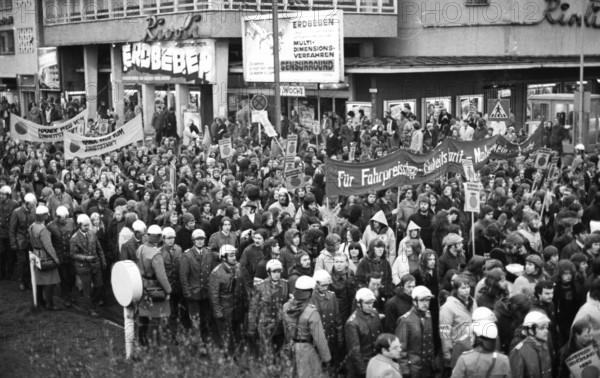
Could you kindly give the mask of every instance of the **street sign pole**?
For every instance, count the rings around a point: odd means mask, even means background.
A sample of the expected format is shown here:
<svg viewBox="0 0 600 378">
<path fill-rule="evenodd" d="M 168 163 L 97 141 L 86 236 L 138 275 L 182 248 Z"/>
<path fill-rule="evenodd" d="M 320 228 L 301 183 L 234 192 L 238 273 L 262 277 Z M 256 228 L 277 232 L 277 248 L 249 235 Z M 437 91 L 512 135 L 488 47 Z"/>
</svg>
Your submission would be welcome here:
<svg viewBox="0 0 600 378">
<path fill-rule="evenodd" d="M 280 77 L 279 56 L 278 13 L 278 0 L 272 0 L 272 16 L 273 18 L 272 22 L 273 48 L 274 70 L 274 84 L 275 128 L 280 136 L 281 134 L 281 111 L 280 88 Z M 259 142 L 260 140 L 260 133 L 259 135 Z"/>
</svg>

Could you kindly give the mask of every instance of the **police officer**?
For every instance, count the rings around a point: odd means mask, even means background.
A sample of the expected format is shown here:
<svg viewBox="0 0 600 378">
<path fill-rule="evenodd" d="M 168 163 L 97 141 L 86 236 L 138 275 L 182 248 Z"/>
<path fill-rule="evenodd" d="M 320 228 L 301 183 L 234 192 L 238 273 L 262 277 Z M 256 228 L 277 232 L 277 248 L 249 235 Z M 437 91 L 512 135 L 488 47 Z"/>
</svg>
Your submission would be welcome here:
<svg viewBox="0 0 600 378">
<path fill-rule="evenodd" d="M 430 290 L 424 286 L 418 286 L 413 289 L 411 294 L 413 301 L 413 306 L 411 310 L 399 318 L 396 330 L 396 335 L 399 339 L 406 353 L 402 356 L 399 362 L 403 378 L 406 376 L 413 378 L 426 378 L 434 375 L 434 350 L 433 331 L 431 315 L 428 309 L 433 296 Z"/>
<path fill-rule="evenodd" d="M 206 236 L 205 232 L 201 229 L 197 229 L 192 232 L 193 246 L 185 252 L 181 258 L 180 267 L 180 277 L 183 295 L 193 324 L 200 332 L 203 340 L 207 342 L 211 329 L 211 315 L 209 293 L 209 278 L 210 274 L 218 264 L 218 255 L 205 246 Z"/>
<path fill-rule="evenodd" d="M 84 214 L 80 214 L 77 219 L 78 231 L 70 238 L 70 251 L 76 274 L 81 281 L 84 299 L 84 305 L 86 309 L 92 317 L 98 317 L 94 302 L 103 285 L 102 274 L 102 269 L 106 269 L 106 260 L 102 248 L 95 232 L 90 230 L 91 222 L 89 217 Z"/>
<path fill-rule="evenodd" d="M 265 347 L 265 351 L 264 355 L 269 356 L 269 353 L 277 352 L 283 345 L 284 341 L 284 335 L 281 315 L 281 311 L 288 298 L 288 288 L 287 281 L 281 278 L 283 268 L 279 260 L 272 259 L 268 261 L 266 266 L 267 270 L 268 278 L 264 280 L 254 288 L 253 294 L 250 302 L 248 320 L 248 336 L 252 338 L 258 333 L 260 344 Z"/>
<path fill-rule="evenodd" d="M 133 236 L 122 245 L 120 253 L 120 260 L 130 260 L 137 263 L 136 256 L 136 252 L 143 242 L 142 241 L 143 236 L 146 234 L 146 230 L 147 226 L 144 222 L 140 220 L 135 220 L 132 225 L 133 231 L 134 232 Z"/>
<path fill-rule="evenodd" d="M 370 290 L 366 288 L 359 289 L 355 296 L 357 307 L 346 323 L 345 330 L 345 337 L 348 356 L 347 361 L 348 377 L 364 377 L 369 360 L 376 355 L 375 341 L 382 331 L 382 326 L 379 315 L 373 307 L 376 300 L 375 294 Z"/>
<path fill-rule="evenodd" d="M 60 276 L 61 292 L 66 307 L 71 307 L 73 301 L 72 292 L 75 285 L 75 272 L 73 264 L 70 258 L 70 240 L 76 231 L 76 226 L 74 220 L 69 217 L 69 210 L 64 206 L 57 207 L 55 217 L 53 221 L 49 223 L 47 227 L 51 235 L 52 244 L 60 261 L 58 271 Z"/>
<path fill-rule="evenodd" d="M 474 349 L 464 352 L 458 359 L 452 373 L 452 378 L 487 377 L 511 377 L 511 371 L 509 361 L 507 356 L 499 352 L 495 351 L 496 341 L 498 330 L 494 321 L 488 320 L 473 322 L 472 329 L 475 336 Z"/>
<path fill-rule="evenodd" d="M 526 335 L 525 339 L 516 345 L 514 349 L 510 351 L 509 359 L 513 377 L 536 378 L 548 378 L 552 377 L 552 365 L 547 342 L 550 323 L 550 319 L 543 313 L 539 311 L 531 311 L 525 316 L 523 324 L 523 331 Z"/>
<path fill-rule="evenodd" d="M 170 305 L 169 328 L 174 338 L 176 332 L 178 319 L 182 319 L 182 323 L 189 323 L 189 316 L 186 311 L 183 311 L 180 305 L 184 305 L 179 274 L 180 261 L 183 253 L 180 247 L 175 244 L 175 240 L 176 234 L 174 229 L 170 227 L 165 227 L 162 231 L 163 246 L 159 249 L 163 259 L 166 274 L 172 289 L 170 296 Z"/>
<path fill-rule="evenodd" d="M 39 267 L 36 267 L 33 272 L 38 286 L 43 286 L 43 297 L 47 309 L 54 310 L 58 309 L 54 304 L 54 288 L 60 281 L 60 277 L 58 272 L 59 258 L 52 245 L 50 233 L 44 224 L 48 218 L 48 209 L 45 205 L 40 205 L 35 209 L 36 216 L 36 220 L 28 229 L 33 252 L 42 262 L 46 261 L 50 263 L 50 267 L 44 268 L 43 264 Z"/>
<path fill-rule="evenodd" d="M 237 249 L 232 245 L 226 244 L 219 247 L 219 254 L 221 262 L 211 273 L 209 278 L 210 300 L 214 319 L 215 317 L 221 346 L 229 348 L 231 350 L 234 346 L 237 333 L 234 329 L 234 324 L 239 324 L 237 320 L 243 320 L 239 310 L 236 305 L 242 287 L 239 278 L 239 272 L 237 260 L 236 261 Z"/>
<path fill-rule="evenodd" d="M 138 307 L 139 313 L 139 336 L 140 344 L 148 347 L 150 339 L 157 344 L 159 343 L 159 334 L 158 329 L 161 319 L 168 318 L 170 314 L 170 296 L 172 289 L 168 279 L 162 254 L 158 248 L 158 244 L 162 237 L 162 229 L 157 225 L 151 225 L 148 229 L 148 239 L 146 243 L 139 247 L 136 253 L 136 261 L 142 277 L 144 293 Z"/>
<path fill-rule="evenodd" d="M 0 188 L 0 279 L 10 279 L 12 278 L 15 260 L 15 252 L 11 247 L 9 232 L 9 225 L 12 212 L 19 207 L 19 203 L 15 201 L 11 198 L 12 191 L 10 187 L 5 185 Z"/>
<path fill-rule="evenodd" d="M 283 306 L 283 318 L 286 340 L 291 352 L 294 371 L 294 377 L 327 377 L 323 368 L 328 366 L 331 357 L 320 316 L 315 306 L 309 303 L 316 283 L 311 276 L 300 276 L 295 283 L 293 298 Z"/>
<path fill-rule="evenodd" d="M 340 314 L 337 299 L 334 293 L 327 290 L 332 283 L 331 275 L 325 270 L 316 270 L 313 276 L 316 282 L 316 285 L 311 298 L 311 302 L 317 309 L 321 318 L 324 327 L 328 345 L 332 355 L 332 363 L 334 366 L 341 361 L 344 348 L 344 339 L 343 328 Z"/>
<path fill-rule="evenodd" d="M 28 233 L 29 226 L 35 221 L 35 210 L 37 203 L 37 199 L 33 193 L 27 193 L 24 197 L 24 204 L 12 212 L 9 223 L 9 236 L 11 249 L 16 252 L 17 267 L 16 272 L 20 285 L 20 290 L 24 291 L 30 284 L 29 270 L 28 261 L 29 257 L 30 241 Z"/>
</svg>

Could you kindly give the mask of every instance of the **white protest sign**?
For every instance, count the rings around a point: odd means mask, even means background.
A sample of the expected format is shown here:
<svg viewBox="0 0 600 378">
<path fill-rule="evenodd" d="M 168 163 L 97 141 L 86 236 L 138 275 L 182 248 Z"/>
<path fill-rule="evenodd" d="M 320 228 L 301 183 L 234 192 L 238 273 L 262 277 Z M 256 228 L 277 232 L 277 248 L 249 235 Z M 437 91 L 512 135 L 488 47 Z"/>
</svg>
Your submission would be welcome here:
<svg viewBox="0 0 600 378">
<path fill-rule="evenodd" d="M 252 113 L 252 122 L 255 123 L 261 123 L 264 128 L 266 134 L 270 137 L 276 137 L 277 133 L 268 118 L 268 114 L 266 110 L 263 110 L 259 111 L 253 110 Z"/>
<path fill-rule="evenodd" d="M 111 152 L 138 141 L 143 140 L 144 136 L 142 122 L 142 115 L 140 114 L 117 130 L 112 133 L 105 136 L 95 137 L 86 137 L 66 132 L 64 136 L 64 149 L 65 159 L 70 160 L 76 157 L 83 158 L 99 156 L 105 153 Z"/>
<path fill-rule="evenodd" d="M 465 199 L 464 212 L 474 212 L 478 213 L 480 210 L 480 199 L 479 192 L 481 189 L 481 183 L 475 183 L 470 182 L 464 183 L 465 193 Z"/>
<path fill-rule="evenodd" d="M 565 362 L 572 374 L 576 378 L 600 377 L 600 358 L 594 345 L 587 346 L 588 347 L 574 353 L 565 360 Z"/>
<path fill-rule="evenodd" d="M 298 139 L 298 135 L 296 134 L 289 134 L 287 140 L 286 144 L 285 157 L 285 162 L 288 164 L 294 164 L 294 160 L 296 156 L 297 147 Z"/>
<path fill-rule="evenodd" d="M 535 168 L 542 169 L 544 169 L 548 167 L 550 162 L 551 150 L 546 148 L 541 148 L 537 151 L 537 155 L 534 164 Z"/>
<path fill-rule="evenodd" d="M 232 156 L 233 156 L 233 150 L 232 145 L 231 138 L 223 138 L 218 142 L 219 144 L 220 156 L 222 158 L 228 158 Z"/>
<path fill-rule="evenodd" d="M 304 173 L 301 167 L 296 168 L 287 169 L 285 173 L 285 183 L 288 190 L 292 191 L 301 186 L 304 182 Z"/>
</svg>

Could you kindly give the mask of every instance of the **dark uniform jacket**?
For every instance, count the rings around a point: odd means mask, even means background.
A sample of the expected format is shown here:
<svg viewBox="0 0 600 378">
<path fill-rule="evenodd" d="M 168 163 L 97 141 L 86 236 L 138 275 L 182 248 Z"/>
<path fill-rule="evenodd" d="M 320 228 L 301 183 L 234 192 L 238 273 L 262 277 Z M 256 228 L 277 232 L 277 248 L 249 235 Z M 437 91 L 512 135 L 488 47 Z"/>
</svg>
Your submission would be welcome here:
<svg viewBox="0 0 600 378">
<path fill-rule="evenodd" d="M 337 298 L 333 292 L 328 291 L 323 294 L 318 293 L 315 289 L 312 295 L 310 303 L 312 303 L 317 309 L 320 315 L 323 325 L 328 344 L 332 347 L 341 348 L 344 344 L 344 338 L 342 320 L 339 310 Z"/>
<path fill-rule="evenodd" d="M 9 224 L 9 235 L 11 248 L 14 250 L 26 250 L 30 249 L 30 244 L 28 232 L 29 227 L 34 223 L 35 217 L 35 209 L 28 211 L 24 205 L 12 211 Z"/>
<path fill-rule="evenodd" d="M 288 286 L 286 280 L 280 279 L 277 283 L 273 283 L 269 278 L 258 284 L 254 289 L 253 294 L 250 302 L 248 320 L 248 332 L 252 333 L 257 329 L 264 336 L 269 337 L 283 332 L 282 323 L 282 312 L 283 305 L 288 301 Z"/>
<path fill-rule="evenodd" d="M 5 239 L 9 238 L 9 228 L 11 216 L 12 212 L 19 207 L 19 204 L 15 201 L 9 198 L 5 201 L 0 202 L 0 238 Z"/>
<path fill-rule="evenodd" d="M 122 245 L 120 253 L 120 261 L 126 260 L 130 260 L 137 263 L 137 259 L 136 252 L 142 244 L 142 240 L 137 240 L 135 236 L 132 236 L 129 240 Z"/>
<path fill-rule="evenodd" d="M 160 252 L 163 258 L 164 266 L 167 277 L 173 293 L 181 293 L 181 284 L 179 275 L 180 271 L 180 263 L 183 253 L 181 249 L 178 245 L 174 244 L 174 245 L 168 248 L 165 244 L 160 248 Z"/>
<path fill-rule="evenodd" d="M 388 333 L 394 333 L 396 329 L 396 325 L 399 318 L 408 312 L 412 307 L 412 298 L 407 294 L 401 288 L 396 290 L 396 295 L 391 298 L 385 303 L 384 308 L 384 312 L 385 316 L 384 321 L 384 331 Z"/>
<path fill-rule="evenodd" d="M 382 331 L 382 327 L 379 315 L 376 311 L 369 313 L 365 313 L 359 308 L 352 314 L 346 323 L 345 328 L 345 332 L 346 346 L 348 354 L 347 361 L 349 370 L 357 374 L 364 375 L 369 361 L 372 357 L 376 355 L 375 342 L 377 338 Z"/>
<path fill-rule="evenodd" d="M 95 232 L 90 230 L 86 233 L 84 233 L 79 230 L 70 238 L 70 252 L 77 275 L 88 274 L 93 270 L 99 270 L 102 266 L 106 266 L 106 262 L 104 254 L 99 241 Z M 92 261 L 86 261 L 89 256 L 95 257 Z"/>
<path fill-rule="evenodd" d="M 58 220 L 49 223 L 47 227 L 50 232 L 53 246 L 61 262 L 61 264 L 70 263 L 70 240 L 76 231 L 76 227 L 73 219 L 69 218 L 65 224 L 61 224 Z"/>
<path fill-rule="evenodd" d="M 547 343 L 539 341 L 530 336 L 516 345 L 509 355 L 509 359 L 513 378 L 552 378 L 552 363 L 550 358 L 550 354 L 548 350 Z"/>
<path fill-rule="evenodd" d="M 180 265 L 180 277 L 183 295 L 186 299 L 199 300 L 209 299 L 209 275 L 219 262 L 216 254 L 210 251 L 207 247 L 203 247 L 200 252 L 196 247 L 192 247 L 182 255 Z"/>
<path fill-rule="evenodd" d="M 226 263 L 220 263 L 211 273 L 209 279 L 210 301 L 215 319 L 231 318 L 236 308 L 236 303 L 240 303 L 236 297 L 239 292 L 238 265 L 232 267 Z"/>
<path fill-rule="evenodd" d="M 402 374 L 409 374 L 412 376 L 419 376 L 423 370 L 430 371 L 432 367 L 434 358 L 434 347 L 432 323 L 430 312 L 420 313 L 413 306 L 413 309 L 398 319 L 396 330 L 396 336 L 398 337 L 403 348 L 403 354 L 400 359 L 399 363 L 401 368 Z"/>
</svg>

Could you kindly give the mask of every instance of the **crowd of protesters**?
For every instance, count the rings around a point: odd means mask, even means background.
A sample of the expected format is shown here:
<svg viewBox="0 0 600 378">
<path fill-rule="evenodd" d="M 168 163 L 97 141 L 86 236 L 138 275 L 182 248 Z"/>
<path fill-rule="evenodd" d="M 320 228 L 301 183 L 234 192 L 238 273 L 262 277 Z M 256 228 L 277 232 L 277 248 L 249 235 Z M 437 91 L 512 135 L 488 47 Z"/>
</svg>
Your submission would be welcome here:
<svg viewBox="0 0 600 378">
<path fill-rule="evenodd" d="M 283 132 L 302 135 L 293 165 L 305 171 L 305 181 L 293 189 L 286 186 L 281 142 L 263 135 L 261 139 L 242 108 L 235 119 L 218 119 L 204 130 L 186 124 L 184 143 L 175 137 L 150 138 L 104 156 L 66 161 L 60 144 L 37 144 L 4 139 L 0 164 L 0 278 L 17 280 L 22 291 L 30 290 L 29 250 L 41 260 L 35 272 L 42 305 L 50 311 L 70 306 L 78 296 L 91 316 L 98 317 L 98 306 L 115 303 L 110 284 L 111 265 L 122 260 L 135 261 L 143 277 L 144 295 L 136 307 L 141 345 L 157 343 L 160 328 L 175 336 L 181 327 L 231 350 L 250 342 L 277 364 L 281 355 L 291 356 L 297 377 L 570 377 L 564 360 L 573 353 L 600 341 L 600 231 L 592 231 L 593 221 L 600 221 L 600 176 L 597 156 L 579 148 L 570 165 L 564 164 L 556 181 L 534 168 L 533 157 L 489 162 L 479 171 L 484 201 L 473 225 L 465 211 L 461 174 L 452 173 L 432 182 L 367 192 L 362 196 L 326 196 L 322 159 L 326 156 L 347 161 L 353 146 L 356 161 L 372 160 L 401 147 L 424 153 L 445 138 L 478 133 L 486 124 L 480 115 L 463 121 L 441 113 L 437 137 L 413 134 L 421 128 L 408 108 L 399 119 L 370 120 L 352 112 L 344 119 L 334 114 L 325 114 L 322 147 L 307 129 L 285 119 Z M 221 137 L 233 137 L 234 156 L 222 159 L 216 144 Z M 403 134 L 409 121 L 413 130 L 410 136 Z M 157 112 L 165 113 L 165 107 L 157 103 Z"/>
</svg>

